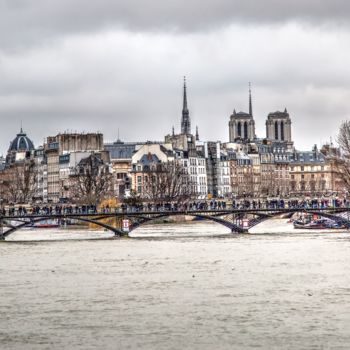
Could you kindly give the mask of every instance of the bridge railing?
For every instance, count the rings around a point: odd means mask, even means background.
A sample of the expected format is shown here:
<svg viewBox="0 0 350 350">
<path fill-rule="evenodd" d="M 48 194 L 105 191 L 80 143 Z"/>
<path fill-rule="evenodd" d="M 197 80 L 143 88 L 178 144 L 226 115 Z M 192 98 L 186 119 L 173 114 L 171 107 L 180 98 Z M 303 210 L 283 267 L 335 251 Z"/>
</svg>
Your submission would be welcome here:
<svg viewBox="0 0 350 350">
<path fill-rule="evenodd" d="M 88 206 L 62 207 L 58 206 L 52 207 L 39 207 L 27 208 L 23 207 L 3 209 L 0 212 L 0 217 L 19 217 L 33 216 L 88 215 L 121 214 L 148 213 L 169 212 L 169 213 L 204 212 L 214 212 L 231 213 L 259 211 L 277 211 L 300 210 L 321 210 L 350 209 L 350 207 L 348 203 L 340 205 L 325 205 L 321 203 L 317 204 L 304 204 L 282 205 L 251 205 L 247 206 L 235 205 L 205 205 L 207 206 L 193 204 L 184 206 L 161 205 L 147 206 L 124 206 L 116 208 L 104 208 L 98 210 L 96 206 Z"/>
</svg>

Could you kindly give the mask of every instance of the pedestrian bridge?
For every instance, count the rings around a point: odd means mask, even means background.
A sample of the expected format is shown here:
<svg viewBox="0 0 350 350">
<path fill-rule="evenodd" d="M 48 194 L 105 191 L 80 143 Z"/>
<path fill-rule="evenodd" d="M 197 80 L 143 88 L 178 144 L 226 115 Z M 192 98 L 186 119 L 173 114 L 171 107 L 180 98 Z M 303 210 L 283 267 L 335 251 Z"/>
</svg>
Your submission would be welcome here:
<svg viewBox="0 0 350 350">
<path fill-rule="evenodd" d="M 66 220 L 74 220 L 82 222 L 94 224 L 112 232 L 117 236 L 122 236 L 127 234 L 141 226 L 147 223 L 172 216 L 191 216 L 198 219 L 207 220 L 223 225 L 231 230 L 231 232 L 239 234 L 248 233 L 249 229 L 264 221 L 272 218 L 283 217 L 287 218 L 297 213 L 307 213 L 330 219 L 342 225 L 347 228 L 350 228 L 350 208 L 283 208 L 281 209 L 221 209 L 217 210 L 155 211 L 125 211 L 117 212 L 73 213 L 69 214 L 65 213 L 40 214 L 26 215 L 4 215 L 0 216 L 0 240 L 3 240 L 13 233 L 23 228 L 48 220 L 58 220 L 62 222 Z M 115 218 L 116 225 L 114 226 L 104 222 L 109 218 Z M 343 214 L 348 212 L 348 216 Z"/>
</svg>

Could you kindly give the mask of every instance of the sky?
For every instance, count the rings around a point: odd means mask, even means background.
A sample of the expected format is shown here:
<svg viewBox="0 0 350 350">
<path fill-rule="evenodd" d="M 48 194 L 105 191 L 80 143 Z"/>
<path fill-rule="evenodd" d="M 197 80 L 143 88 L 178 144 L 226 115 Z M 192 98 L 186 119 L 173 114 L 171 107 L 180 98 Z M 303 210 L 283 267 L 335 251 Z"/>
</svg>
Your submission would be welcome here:
<svg viewBox="0 0 350 350">
<path fill-rule="evenodd" d="M 265 123 L 268 113 L 287 108 L 292 120 L 292 137 L 297 149 L 304 150 L 336 138 L 340 123 L 350 117 L 350 2 L 346 0 L 263 0 L 145 0 L 0 0 L 0 155 L 5 154 L 11 141 L 19 131 L 20 124 L 37 146 L 41 145 L 45 137 L 67 131 L 90 132 L 102 131 L 106 143 L 116 141 L 118 133 L 123 141 L 163 140 L 174 125 L 176 133 L 180 130 L 183 76 L 187 76 L 188 100 L 193 132 L 197 124 L 201 140 L 228 142 L 228 122 L 233 110 L 248 111 L 248 82 L 252 83 L 253 109 L 257 137 L 266 137 Z"/>
</svg>

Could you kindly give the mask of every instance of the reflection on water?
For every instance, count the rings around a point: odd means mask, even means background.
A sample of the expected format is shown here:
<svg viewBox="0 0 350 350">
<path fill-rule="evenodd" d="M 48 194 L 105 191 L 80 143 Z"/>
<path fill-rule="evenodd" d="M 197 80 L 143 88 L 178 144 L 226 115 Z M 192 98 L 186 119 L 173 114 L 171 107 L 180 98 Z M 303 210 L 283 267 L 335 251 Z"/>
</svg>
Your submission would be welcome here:
<svg viewBox="0 0 350 350">
<path fill-rule="evenodd" d="M 232 235 L 227 228 L 213 223 L 197 222 L 192 224 L 154 225 L 141 227 L 132 233 L 132 239 L 94 240 L 79 240 L 83 238 L 108 238 L 112 234 L 105 232 L 73 232 L 60 230 L 20 231 L 9 237 L 11 244 L 0 243 L 0 349 L 7 349 L 270 349 L 347 349 L 350 342 L 350 234 L 346 232 L 295 232 L 283 219 L 265 222 L 254 229 L 251 235 Z M 46 241 L 31 242 L 34 238 Z"/>
</svg>

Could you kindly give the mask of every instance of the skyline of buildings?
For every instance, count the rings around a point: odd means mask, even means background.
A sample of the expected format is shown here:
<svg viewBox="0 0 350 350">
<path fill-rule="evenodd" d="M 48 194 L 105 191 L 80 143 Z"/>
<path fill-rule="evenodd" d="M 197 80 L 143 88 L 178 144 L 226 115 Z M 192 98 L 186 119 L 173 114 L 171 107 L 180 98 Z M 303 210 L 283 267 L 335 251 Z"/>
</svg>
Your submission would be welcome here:
<svg viewBox="0 0 350 350">
<path fill-rule="evenodd" d="M 265 137 L 256 134 L 256 123 L 253 114 L 253 106 L 251 84 L 249 81 L 248 112 L 240 111 L 238 113 L 234 107 L 233 112 L 228 118 L 229 128 L 227 140 L 216 140 L 222 142 L 233 142 L 236 138 L 240 137 L 244 140 L 252 140 Z M 265 138 L 272 140 L 278 140 L 283 141 L 287 139 L 291 147 L 295 144 L 292 141 L 292 122 L 286 107 L 285 106 L 283 112 L 278 110 L 274 112 L 270 111 L 267 115 L 265 122 L 266 135 Z M 184 76 L 183 95 L 183 102 L 182 115 L 180 124 L 181 134 L 191 134 L 191 120 L 188 106 L 187 87 L 186 76 Z M 59 134 L 86 133 L 96 132 L 100 134 L 99 130 L 92 131 L 71 130 L 68 128 L 63 131 L 57 130 Z M 329 135 L 329 140 L 321 141 L 314 143 L 320 147 L 324 144 L 333 143 L 332 135 Z M 24 126 L 22 119 L 20 122 L 20 134 L 25 130 L 27 134 L 29 130 Z M 196 124 L 196 137 L 199 138 L 200 123 Z M 116 139 L 120 139 L 120 128 L 116 125 L 117 134 Z M 0 150 L 0 157 L 6 154 L 7 150 Z M 146 136 L 141 142 L 153 141 Z M 297 133 L 298 124 L 293 132 Z M 127 142 L 136 142 L 133 140 L 124 140 Z M 10 148 L 13 141 L 8 141 Z M 164 137 L 162 132 L 160 132 L 160 138 Z M 43 135 L 44 143 L 47 136 Z M 174 124 L 171 130 L 175 130 Z M 37 142 L 30 140 L 33 144 Z M 103 119 L 100 124 L 103 125 Z"/>
<path fill-rule="evenodd" d="M 75 193 L 76 183 L 81 174 L 94 172 L 104 174 L 107 167 L 112 179 L 108 192 L 112 197 L 125 198 L 134 193 L 144 198 L 151 198 L 154 194 L 150 181 L 162 175 L 159 169 L 170 163 L 179 163 L 188 178 L 187 182 L 193 197 L 202 200 L 208 198 L 252 198 L 277 196 L 326 195 L 345 192 L 330 157 L 339 151 L 331 144 L 325 145 L 320 151 L 316 145 L 310 150 L 298 151 L 295 147 L 292 137 L 291 118 L 287 110 L 268 113 L 266 120 L 266 135 L 262 138 L 256 136 L 251 88 L 249 83 L 248 112 L 234 112 L 228 118 L 227 127 L 229 142 L 201 140 L 198 126 L 192 130 L 186 80 L 184 77 L 181 120 L 179 134 L 172 126 L 172 132 L 164 136 L 164 141 L 144 141 L 124 142 L 119 139 L 111 143 L 105 143 L 103 133 L 62 133 L 52 136 L 47 136 L 43 145 L 35 146 L 22 128 L 11 143 L 5 158 L 0 159 L 0 189 L 4 194 L 11 186 L 14 178 L 25 178 L 29 187 L 30 171 L 26 176 L 23 172 L 33 170 L 32 195 L 27 188 L 21 200 L 32 200 L 45 203 L 64 203 L 80 196 Z M 92 160 L 96 166 L 96 170 L 86 169 Z M 14 193 L 7 195 L 14 201 L 19 200 Z"/>
</svg>

